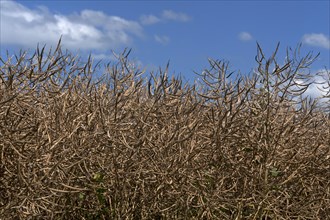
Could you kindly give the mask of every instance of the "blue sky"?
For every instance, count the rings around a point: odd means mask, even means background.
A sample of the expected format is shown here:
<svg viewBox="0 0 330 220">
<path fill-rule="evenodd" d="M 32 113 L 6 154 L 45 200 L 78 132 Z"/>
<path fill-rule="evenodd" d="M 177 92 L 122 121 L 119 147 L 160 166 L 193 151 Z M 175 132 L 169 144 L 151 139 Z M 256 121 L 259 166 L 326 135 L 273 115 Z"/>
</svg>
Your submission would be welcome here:
<svg viewBox="0 0 330 220">
<path fill-rule="evenodd" d="M 165 67 L 166 63 L 170 60 L 170 73 L 180 74 L 188 80 L 194 77 L 193 71 L 201 72 L 204 68 L 208 67 L 208 58 L 230 61 L 231 70 L 249 74 L 256 66 L 254 58 L 256 54 L 256 41 L 260 44 L 266 53 L 270 56 L 277 43 L 281 42 L 279 58 L 284 60 L 286 47 L 295 48 L 299 42 L 303 44 L 303 52 L 313 51 L 322 54 L 312 67 L 312 71 L 322 71 L 330 66 L 330 32 L 330 5 L 329 1 L 223 1 L 72 1 L 9 1 L 1 0 L 1 24 L 0 43 L 2 56 L 6 50 L 14 51 L 20 48 L 35 50 L 37 43 L 55 45 L 61 35 L 63 35 L 63 46 L 73 51 L 78 51 L 82 57 L 91 52 L 95 57 L 108 61 L 114 59 L 111 50 L 120 53 L 125 48 L 132 48 L 131 58 L 138 65 L 151 69 L 155 69 L 159 66 Z"/>
</svg>

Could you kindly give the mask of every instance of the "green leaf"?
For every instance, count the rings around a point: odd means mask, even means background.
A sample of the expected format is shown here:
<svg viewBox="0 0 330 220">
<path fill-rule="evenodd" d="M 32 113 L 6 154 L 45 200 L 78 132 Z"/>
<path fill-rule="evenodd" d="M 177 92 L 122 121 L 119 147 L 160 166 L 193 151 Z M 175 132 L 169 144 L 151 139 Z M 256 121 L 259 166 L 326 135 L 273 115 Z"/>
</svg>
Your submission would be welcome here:
<svg viewBox="0 0 330 220">
<path fill-rule="evenodd" d="M 272 168 L 270 171 L 272 176 L 275 177 L 277 177 L 279 174 L 280 172 L 276 169 L 278 168 Z"/>
<path fill-rule="evenodd" d="M 85 196 L 84 193 L 79 193 L 79 199 L 82 200 L 83 200 Z"/>
</svg>

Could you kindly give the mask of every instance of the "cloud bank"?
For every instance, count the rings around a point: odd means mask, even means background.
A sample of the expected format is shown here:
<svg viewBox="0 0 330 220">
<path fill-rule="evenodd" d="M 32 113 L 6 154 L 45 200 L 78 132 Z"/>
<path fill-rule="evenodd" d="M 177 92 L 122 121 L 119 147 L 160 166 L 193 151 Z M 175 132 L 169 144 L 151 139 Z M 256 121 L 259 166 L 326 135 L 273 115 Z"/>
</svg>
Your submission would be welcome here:
<svg viewBox="0 0 330 220">
<path fill-rule="evenodd" d="M 305 34 L 302 39 L 303 43 L 304 43 L 311 46 L 315 46 L 327 49 L 330 49 L 330 38 L 325 35 L 321 33 L 317 34 L 315 33 L 311 33 L 313 34 Z"/>
<path fill-rule="evenodd" d="M 162 14 L 162 17 L 167 20 L 172 20 L 176 21 L 185 22 L 189 21 L 191 18 L 187 15 L 183 13 L 178 13 L 171 10 L 164 10 Z"/>
<path fill-rule="evenodd" d="M 133 41 L 135 37 L 141 37 L 143 34 L 143 29 L 139 23 L 116 16 L 110 16 L 100 11 L 84 10 L 77 14 L 66 15 L 51 13 L 45 8 L 41 8 L 32 10 L 14 1 L 0 1 L 2 10 L 0 15 L 1 29 L 6 31 L 1 31 L 0 35 L 2 44 L 10 44 L 33 48 L 39 43 L 56 44 L 61 34 L 65 46 L 70 49 L 112 49 L 124 45 L 130 45 Z"/>
<path fill-rule="evenodd" d="M 153 15 L 142 15 L 140 18 L 141 23 L 145 25 L 150 25 L 155 24 L 161 21 L 161 19 Z"/>
<path fill-rule="evenodd" d="M 156 16 L 151 14 L 147 15 L 142 15 L 140 18 L 140 22 L 144 25 L 150 25 L 155 24 L 161 22 L 171 21 L 180 22 L 187 22 L 191 20 L 191 17 L 184 13 L 172 11 L 173 10 L 164 10 L 160 16 Z"/>
<path fill-rule="evenodd" d="M 253 39 L 251 38 L 253 38 L 251 34 L 247 32 L 240 32 L 238 36 L 241 41 L 249 41 Z"/>
<path fill-rule="evenodd" d="M 62 35 L 62 42 L 65 47 L 69 49 L 90 50 L 102 50 L 117 49 L 123 46 L 128 47 L 132 46 L 135 39 L 144 37 L 144 31 L 142 25 L 151 25 L 156 23 L 169 21 L 176 22 L 188 22 L 191 18 L 186 14 L 169 10 L 163 10 L 160 16 L 150 15 L 142 15 L 139 22 L 125 19 L 117 16 L 111 16 L 101 11 L 89 10 L 83 10 L 78 13 L 74 13 L 66 15 L 58 13 L 52 13 L 45 7 L 40 7 L 36 9 L 31 9 L 21 4 L 14 1 L 0 1 L 0 5 L 2 9 L 0 12 L 1 32 L 0 31 L 1 44 L 13 45 L 25 48 L 34 48 L 38 43 L 55 46 Z M 155 34 L 153 37 L 156 42 L 164 45 L 168 44 L 170 40 L 168 36 L 163 36 Z"/>
<path fill-rule="evenodd" d="M 156 35 L 154 37 L 156 41 L 164 45 L 168 44 L 170 40 L 168 36 L 164 36 Z"/>
</svg>

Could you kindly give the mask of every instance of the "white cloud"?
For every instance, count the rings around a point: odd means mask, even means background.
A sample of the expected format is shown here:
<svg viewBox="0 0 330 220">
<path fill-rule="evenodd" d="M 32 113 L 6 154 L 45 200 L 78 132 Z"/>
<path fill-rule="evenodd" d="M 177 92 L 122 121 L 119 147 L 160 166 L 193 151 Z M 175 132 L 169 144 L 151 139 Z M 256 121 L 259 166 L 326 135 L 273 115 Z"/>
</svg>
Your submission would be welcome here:
<svg viewBox="0 0 330 220">
<path fill-rule="evenodd" d="M 175 12 L 171 10 L 164 10 L 160 16 L 156 16 L 151 14 L 149 15 L 142 15 L 140 18 L 140 20 L 141 24 L 146 25 L 156 24 L 156 23 L 168 21 L 187 22 L 191 20 L 191 17 L 184 13 L 179 12 Z"/>
<path fill-rule="evenodd" d="M 238 36 L 241 41 L 248 41 L 252 40 L 252 35 L 250 33 L 246 32 L 242 32 L 238 34 L 240 35 Z"/>
<path fill-rule="evenodd" d="M 304 94 L 304 96 L 309 96 L 313 98 L 318 98 L 322 97 L 326 95 L 326 91 L 322 89 L 322 84 L 323 86 L 325 82 L 324 81 L 321 77 L 315 76 L 314 79 L 314 83 L 310 85 Z"/>
<path fill-rule="evenodd" d="M 145 25 L 149 25 L 157 23 L 161 21 L 161 19 L 153 15 L 142 15 L 140 18 L 141 23 Z"/>
<path fill-rule="evenodd" d="M 162 14 L 162 18 L 168 20 L 172 20 L 176 21 L 185 22 L 189 21 L 191 19 L 187 14 L 171 11 L 173 10 L 164 10 Z"/>
<path fill-rule="evenodd" d="M 319 95 L 325 97 L 327 97 L 330 102 L 330 71 L 325 69 L 323 69 L 318 71 L 316 76 L 314 77 L 316 86 L 319 91 Z"/>
<path fill-rule="evenodd" d="M 101 59 L 107 62 L 108 61 L 117 61 L 116 57 L 112 54 L 100 53 L 95 53 L 91 54 L 91 57 L 97 60 L 101 60 Z"/>
<path fill-rule="evenodd" d="M 21 19 L 29 23 L 33 21 L 39 20 L 42 19 L 42 16 L 36 13 L 35 13 L 22 5 L 18 4 L 13 1 L 1 1 L 1 8 L 2 8 L 1 12 L 1 16 L 8 17 L 8 18 Z"/>
<path fill-rule="evenodd" d="M 154 37 L 156 41 L 164 45 L 167 45 L 165 44 L 169 43 L 170 40 L 168 36 L 163 36 L 155 35 Z"/>
<path fill-rule="evenodd" d="M 318 71 L 317 71 L 314 76 L 311 80 L 311 84 L 309 85 L 307 89 L 302 95 L 303 99 L 304 98 L 308 97 L 313 99 L 317 99 L 320 106 L 329 106 L 330 100 L 330 78 L 330 74 L 328 70 L 323 69 Z M 306 84 L 301 80 L 296 80 L 296 82 L 302 84 Z M 300 89 L 304 87 L 299 86 L 296 86 L 295 90 L 296 89 Z"/>
<path fill-rule="evenodd" d="M 305 43 L 312 46 L 322 47 L 323 48 L 330 49 L 330 38 L 325 35 L 320 33 L 320 34 L 313 33 L 311 34 L 305 34 L 302 39 L 303 43 Z"/>
<path fill-rule="evenodd" d="M 307 97 L 318 100 L 319 105 L 324 106 L 329 106 L 330 100 L 330 74 L 329 70 L 323 69 L 321 69 L 317 71 L 312 71 L 312 77 L 308 79 L 303 80 L 294 78 L 294 83 L 301 84 L 299 85 L 291 85 L 289 90 L 297 91 L 305 88 L 305 86 L 309 84 L 308 88 L 304 92 L 302 95 L 302 99 Z M 279 88 L 283 88 L 288 85 L 289 81 L 287 81 L 279 86 L 281 87 Z M 259 75 L 258 69 L 254 69 L 254 73 L 258 75 Z M 274 85 L 275 81 L 275 78 L 270 78 L 270 80 Z M 262 83 L 257 83 L 257 88 L 260 88 L 262 85 Z M 299 96 L 295 96 L 294 100 L 298 101 Z"/>
<path fill-rule="evenodd" d="M 10 44 L 33 48 L 39 43 L 43 44 L 52 45 L 56 44 L 62 34 L 62 41 L 64 46 L 71 49 L 112 49 L 121 46 L 128 46 L 133 41 L 134 37 L 138 37 L 142 36 L 143 29 L 137 22 L 128 20 L 115 16 L 108 15 L 100 11 L 86 10 L 81 11 L 80 14 L 72 14 L 68 15 L 56 14 L 49 12 L 47 8 L 41 7 L 35 10 L 30 9 L 14 1 L 1 1 L 0 27 L 1 31 L 0 35 L 2 44 Z"/>
</svg>

